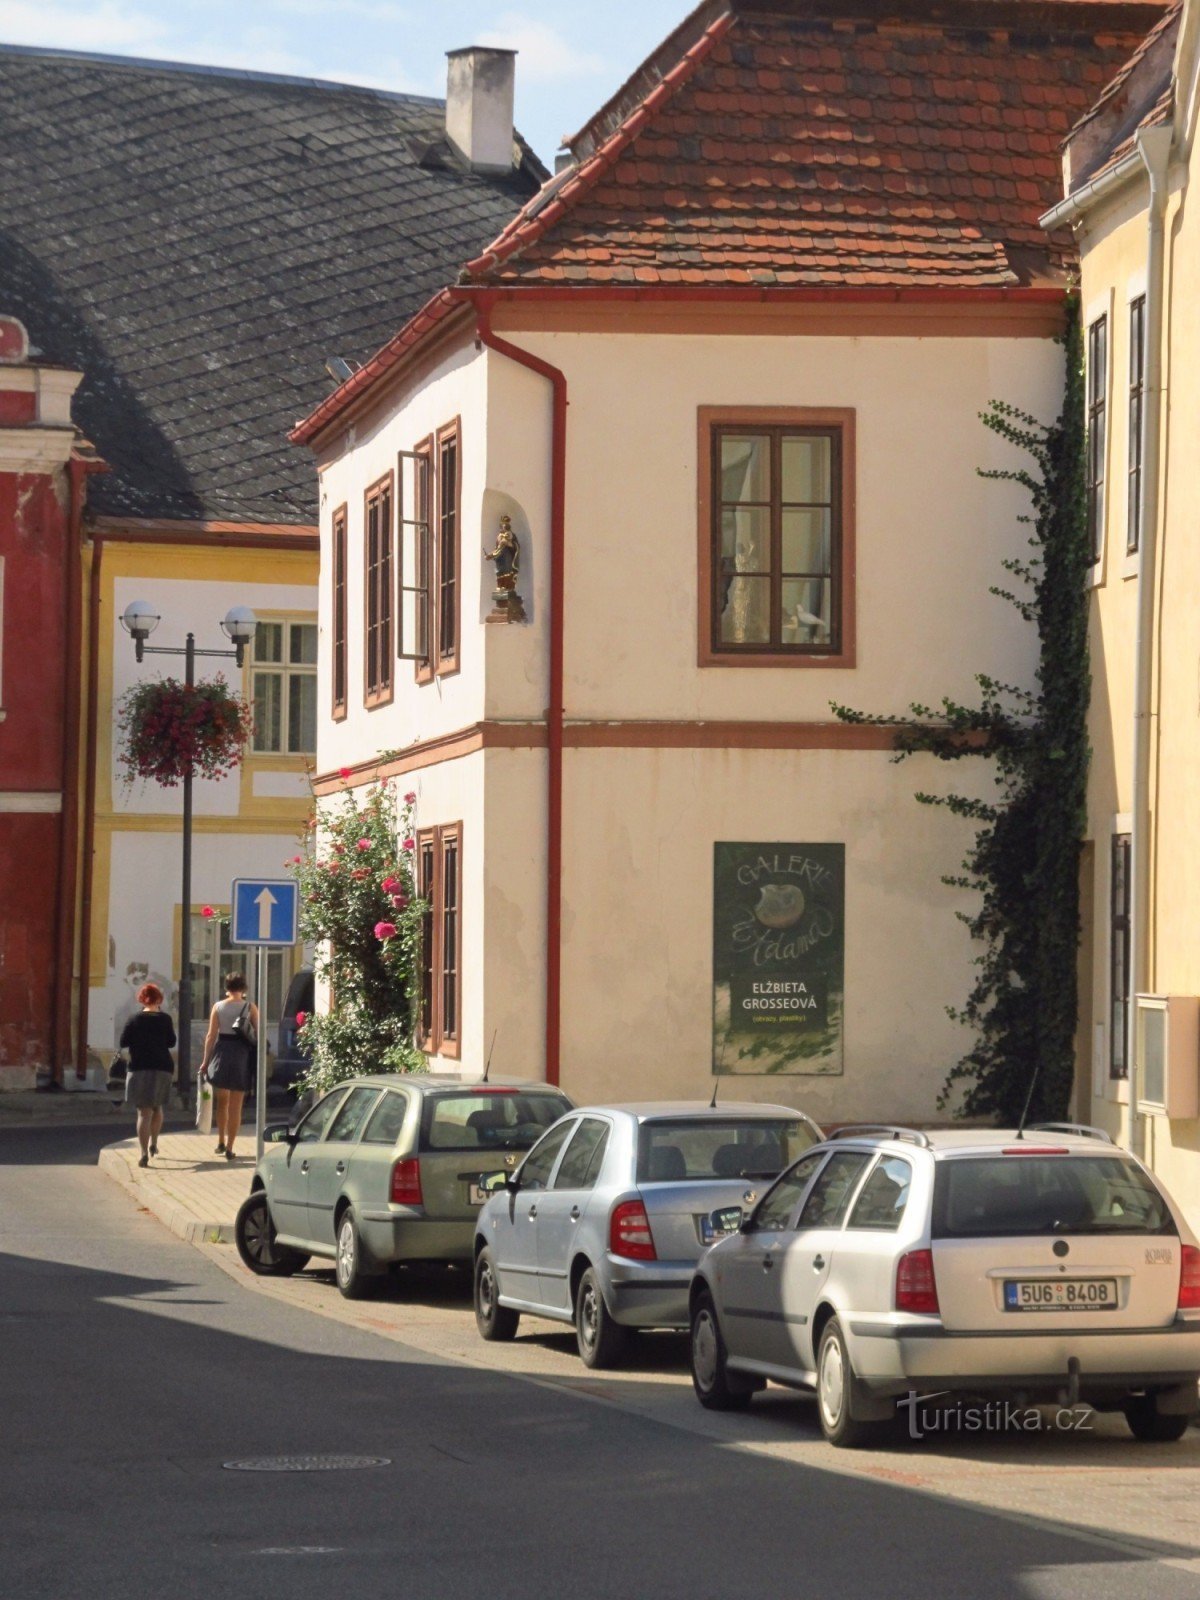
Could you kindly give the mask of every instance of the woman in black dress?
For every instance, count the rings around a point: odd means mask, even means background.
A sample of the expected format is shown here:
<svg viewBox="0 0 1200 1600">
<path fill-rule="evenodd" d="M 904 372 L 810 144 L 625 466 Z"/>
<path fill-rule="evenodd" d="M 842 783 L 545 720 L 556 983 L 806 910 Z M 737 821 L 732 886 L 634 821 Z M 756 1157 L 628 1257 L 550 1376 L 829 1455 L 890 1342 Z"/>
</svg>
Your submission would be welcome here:
<svg viewBox="0 0 1200 1600">
<path fill-rule="evenodd" d="M 236 1022 L 242 1027 L 249 1022 L 253 1038 L 257 1037 L 259 1018 L 257 1007 L 248 1000 L 246 979 L 241 973 L 230 973 L 226 980 L 226 997 L 212 1007 L 200 1071 L 206 1073 L 216 1093 L 217 1154 L 224 1154 L 227 1160 L 234 1160 L 234 1140 L 240 1127 L 244 1099 L 251 1086 L 255 1063 L 255 1046 L 233 1027 Z"/>
<path fill-rule="evenodd" d="M 164 994 L 156 984 L 148 982 L 138 991 L 137 999 L 142 1008 L 125 1026 L 120 1039 L 120 1048 L 129 1052 L 130 1065 L 126 1081 L 126 1101 L 137 1109 L 137 1135 L 141 1150 L 139 1166 L 148 1167 L 150 1157 L 158 1154 L 158 1137 L 163 1125 L 164 1113 L 175 1066 L 170 1052 L 177 1042 L 172 1019 L 162 1009 Z"/>
</svg>

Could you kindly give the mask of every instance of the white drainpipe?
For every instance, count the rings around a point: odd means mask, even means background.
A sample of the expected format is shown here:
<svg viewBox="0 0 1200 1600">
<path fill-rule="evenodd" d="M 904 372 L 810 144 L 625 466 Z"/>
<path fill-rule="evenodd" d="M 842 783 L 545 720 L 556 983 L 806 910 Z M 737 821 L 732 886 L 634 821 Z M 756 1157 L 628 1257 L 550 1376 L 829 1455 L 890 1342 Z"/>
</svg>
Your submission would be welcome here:
<svg viewBox="0 0 1200 1600">
<path fill-rule="evenodd" d="M 1149 988 L 1149 919 L 1151 872 L 1150 782 L 1152 747 L 1152 700 L 1155 638 L 1154 627 L 1158 533 L 1160 426 L 1165 394 L 1162 375 L 1163 294 L 1167 176 L 1172 140 L 1171 126 L 1138 130 L 1135 143 L 1149 180 L 1142 431 L 1142 459 L 1135 651 L 1131 848 L 1130 853 L 1131 953 L 1126 1056 L 1129 1072 L 1127 1145 L 1138 1157 L 1144 1153 L 1144 1126 L 1139 1114 L 1136 1047 L 1136 996 Z"/>
</svg>

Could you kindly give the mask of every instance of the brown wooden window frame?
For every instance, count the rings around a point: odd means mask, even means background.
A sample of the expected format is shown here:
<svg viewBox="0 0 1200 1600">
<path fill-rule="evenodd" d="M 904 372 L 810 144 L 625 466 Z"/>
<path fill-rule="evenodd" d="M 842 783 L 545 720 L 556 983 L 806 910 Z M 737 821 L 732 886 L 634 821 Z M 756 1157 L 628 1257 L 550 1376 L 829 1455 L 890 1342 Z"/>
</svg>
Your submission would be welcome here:
<svg viewBox="0 0 1200 1600">
<path fill-rule="evenodd" d="M 1109 1078 L 1118 1081 L 1128 1079 L 1129 1005 L 1132 912 L 1131 881 L 1131 834 L 1117 833 L 1112 836 L 1110 860 L 1109 931 L 1110 1025 L 1109 1060 Z"/>
<path fill-rule="evenodd" d="M 1103 312 L 1087 326 L 1086 394 L 1087 416 L 1085 483 L 1087 525 L 1091 566 L 1098 566 L 1103 559 L 1106 503 L 1106 461 L 1108 440 L 1107 393 L 1109 357 L 1108 316 Z"/>
<path fill-rule="evenodd" d="M 1129 363 L 1127 553 L 1132 555 L 1138 553 L 1140 542 L 1142 479 L 1142 432 L 1144 400 L 1146 309 L 1146 297 L 1144 293 L 1129 301 Z"/>
<path fill-rule="evenodd" d="M 418 890 L 426 904 L 422 935 L 421 979 L 418 991 L 419 1013 L 415 1035 L 421 1048 L 428 1054 L 457 1059 L 461 1053 L 462 1013 L 462 849 L 463 829 L 461 821 L 420 830 L 416 836 L 416 866 Z M 447 899 L 447 855 L 452 850 L 454 858 L 453 905 Z M 453 1007 L 448 1008 L 446 998 L 447 984 L 453 983 Z M 447 1009 L 453 1010 L 452 1027 L 447 1027 Z"/>
<path fill-rule="evenodd" d="M 390 703 L 393 697 L 395 674 L 393 665 L 394 475 L 390 470 L 364 492 L 363 553 L 364 586 L 363 605 L 364 629 L 364 704 L 368 710 Z"/>
<path fill-rule="evenodd" d="M 698 665 L 707 668 L 748 667 L 853 668 L 856 663 L 856 411 L 852 408 L 698 407 Z M 726 433 L 763 432 L 771 436 L 774 458 L 784 436 L 829 435 L 834 441 L 834 473 L 832 509 L 831 618 L 833 638 L 828 646 L 807 644 L 735 645 L 719 640 L 722 575 L 720 541 L 719 439 Z M 772 548 L 777 552 L 783 515 L 777 476 L 771 500 Z M 772 596 L 783 576 L 772 572 Z"/>
<path fill-rule="evenodd" d="M 458 673 L 461 663 L 462 567 L 462 436 L 461 417 L 456 417 L 414 446 L 414 451 L 429 460 L 426 476 L 429 521 L 427 626 L 429 657 L 415 664 L 415 681 L 423 685 Z M 445 451 L 454 447 L 452 498 L 445 495 Z M 450 524 L 447 528 L 447 502 L 452 506 Z M 414 516 L 421 518 L 420 508 L 414 508 Z"/>
<path fill-rule="evenodd" d="M 344 503 L 334 511 L 332 519 L 332 614 L 331 713 L 334 721 L 345 720 L 348 710 L 348 606 L 347 602 L 348 506 Z"/>
<path fill-rule="evenodd" d="M 423 554 L 425 566 L 424 579 L 427 591 L 425 603 L 427 656 L 414 664 L 414 677 L 418 684 L 432 683 L 436 675 L 435 653 L 436 617 L 435 609 L 436 593 L 434 578 L 436 567 L 436 471 L 435 436 L 431 434 L 416 443 L 412 449 L 424 465 L 417 482 L 417 499 L 413 509 L 414 520 L 427 522 L 428 536 L 424 542 Z"/>
</svg>

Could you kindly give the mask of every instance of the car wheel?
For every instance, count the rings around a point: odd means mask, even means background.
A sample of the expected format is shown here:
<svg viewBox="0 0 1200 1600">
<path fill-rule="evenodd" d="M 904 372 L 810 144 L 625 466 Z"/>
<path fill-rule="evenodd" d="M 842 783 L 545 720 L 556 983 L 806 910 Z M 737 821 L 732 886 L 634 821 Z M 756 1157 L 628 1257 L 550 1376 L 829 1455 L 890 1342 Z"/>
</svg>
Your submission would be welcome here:
<svg viewBox="0 0 1200 1600">
<path fill-rule="evenodd" d="M 691 1324 L 691 1368 L 694 1391 L 701 1404 L 709 1409 L 721 1411 L 743 1410 L 749 1405 L 755 1385 L 727 1372 L 727 1352 L 710 1293 L 706 1291 L 698 1295 L 693 1308 Z"/>
<path fill-rule="evenodd" d="M 235 1220 L 235 1242 L 241 1260 L 257 1276 L 286 1276 L 302 1269 L 311 1257 L 276 1243 L 276 1234 L 265 1192 L 260 1190 L 253 1193 L 242 1203 Z"/>
<path fill-rule="evenodd" d="M 1123 1409 L 1127 1423 L 1135 1438 L 1141 1442 L 1175 1442 L 1183 1437 L 1192 1419 L 1187 1415 L 1159 1413 L 1154 1395 L 1134 1397 Z"/>
<path fill-rule="evenodd" d="M 832 1317 L 823 1330 L 818 1354 L 817 1371 L 817 1401 L 820 1424 L 826 1440 L 836 1447 L 858 1448 L 876 1440 L 882 1431 L 880 1423 L 859 1421 L 852 1416 L 852 1405 L 859 1383 L 852 1366 L 843 1333 L 836 1317 Z"/>
<path fill-rule="evenodd" d="M 628 1330 L 614 1321 L 605 1301 L 595 1270 L 588 1267 L 581 1276 L 575 1298 L 575 1323 L 578 1351 L 585 1365 L 594 1369 L 606 1369 L 620 1365 L 628 1344 Z"/>
<path fill-rule="evenodd" d="M 489 1248 L 483 1248 L 476 1261 L 474 1275 L 474 1311 L 478 1331 L 482 1339 L 489 1342 L 510 1341 L 516 1336 L 521 1314 L 501 1305 L 498 1298 L 498 1285 L 493 1257 Z"/>
<path fill-rule="evenodd" d="M 363 1298 L 372 1293 L 377 1284 L 377 1278 L 365 1270 L 363 1249 L 352 1208 L 347 1207 L 338 1223 L 336 1247 L 335 1272 L 337 1286 L 342 1295 L 349 1299 Z"/>
</svg>

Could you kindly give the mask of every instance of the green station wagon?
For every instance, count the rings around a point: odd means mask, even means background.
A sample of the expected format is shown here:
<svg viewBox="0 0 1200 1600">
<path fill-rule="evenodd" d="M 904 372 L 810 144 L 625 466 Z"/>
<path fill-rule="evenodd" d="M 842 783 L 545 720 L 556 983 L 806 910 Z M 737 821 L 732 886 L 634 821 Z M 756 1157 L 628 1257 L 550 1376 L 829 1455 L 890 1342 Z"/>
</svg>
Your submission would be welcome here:
<svg viewBox="0 0 1200 1600">
<path fill-rule="evenodd" d="M 351 1298 L 366 1294 L 387 1267 L 401 1262 L 470 1262 L 478 1209 L 492 1189 L 500 1188 L 541 1134 L 573 1105 L 557 1087 L 509 1080 L 470 1082 L 444 1075 L 378 1076 L 349 1080 L 320 1099 L 294 1129 L 274 1129 L 235 1224 L 236 1243 L 244 1263 L 259 1275 L 286 1275 L 302 1269 L 313 1256 L 334 1260 L 339 1291 Z"/>
</svg>

